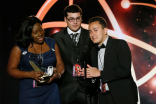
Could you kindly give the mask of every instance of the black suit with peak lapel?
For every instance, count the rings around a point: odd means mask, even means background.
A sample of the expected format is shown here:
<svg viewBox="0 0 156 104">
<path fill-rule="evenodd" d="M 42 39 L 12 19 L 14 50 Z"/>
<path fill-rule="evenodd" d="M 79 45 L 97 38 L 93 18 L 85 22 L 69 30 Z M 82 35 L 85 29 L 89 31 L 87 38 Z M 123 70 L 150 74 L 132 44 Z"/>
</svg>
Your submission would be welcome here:
<svg viewBox="0 0 156 104">
<path fill-rule="evenodd" d="M 137 104 L 136 102 L 138 101 L 137 92 L 137 87 L 131 75 L 131 53 L 127 43 L 124 40 L 114 39 L 110 37 L 109 37 L 107 42 L 104 59 L 104 68 L 102 72 L 101 70 L 101 79 L 102 83 L 107 83 L 109 88 L 109 91 L 111 95 L 114 100 L 115 104 Z M 91 59 L 93 63 L 92 64 L 93 67 L 97 67 L 98 69 L 98 51 L 97 51 L 94 46 L 91 51 Z M 104 103 L 108 104 L 104 101 L 104 94 L 99 93 L 99 104 L 104 104 Z"/>
<path fill-rule="evenodd" d="M 89 64 L 91 63 L 90 56 L 90 51 L 92 47 L 93 44 L 91 40 L 90 39 L 88 30 L 81 28 L 81 31 L 78 44 L 75 46 L 70 36 L 67 31 L 67 28 L 65 28 L 65 29 L 57 33 L 52 35 L 51 38 L 55 39 L 57 44 L 58 44 L 59 49 L 65 66 L 65 71 L 64 73 L 58 81 L 58 84 L 60 92 L 62 102 L 70 102 L 74 100 L 76 98 L 77 94 L 78 93 L 82 93 L 82 97 L 84 98 L 80 98 L 80 103 L 82 99 L 84 103 L 85 104 L 84 100 L 85 100 L 84 96 L 85 92 L 85 87 L 84 78 L 80 77 L 73 77 L 73 64 L 76 63 L 81 63 L 82 68 L 84 68 L 84 62 L 85 60 L 87 64 Z M 88 90 L 92 88 L 91 86 L 90 88 L 90 79 L 87 79 L 87 92 L 92 92 Z M 85 55 L 86 58 L 84 60 L 84 46 L 88 45 L 88 47 L 87 51 Z"/>
</svg>

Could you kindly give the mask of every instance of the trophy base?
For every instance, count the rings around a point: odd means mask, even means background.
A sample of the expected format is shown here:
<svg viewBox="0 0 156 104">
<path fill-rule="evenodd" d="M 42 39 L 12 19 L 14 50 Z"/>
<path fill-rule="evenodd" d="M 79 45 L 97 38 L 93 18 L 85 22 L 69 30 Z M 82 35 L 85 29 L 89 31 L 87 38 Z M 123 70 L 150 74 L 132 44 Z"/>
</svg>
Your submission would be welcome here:
<svg viewBox="0 0 156 104">
<path fill-rule="evenodd" d="M 46 76 L 45 75 L 41 76 L 42 79 L 38 82 L 40 83 L 44 83 L 49 81 L 50 80 L 49 76 Z"/>
</svg>

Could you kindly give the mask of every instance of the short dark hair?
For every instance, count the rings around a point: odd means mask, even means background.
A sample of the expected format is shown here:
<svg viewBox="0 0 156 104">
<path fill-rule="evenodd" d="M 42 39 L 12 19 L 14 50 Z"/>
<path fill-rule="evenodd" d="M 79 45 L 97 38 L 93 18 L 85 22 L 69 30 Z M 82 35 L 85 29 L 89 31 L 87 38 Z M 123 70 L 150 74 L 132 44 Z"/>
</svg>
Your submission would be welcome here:
<svg viewBox="0 0 156 104">
<path fill-rule="evenodd" d="M 34 16 L 34 15 L 30 15 L 32 16 L 29 16 L 25 19 L 24 20 L 21 25 L 21 27 L 17 36 L 15 40 L 16 44 L 17 44 L 22 47 L 27 47 L 31 44 L 29 43 L 33 43 L 33 38 L 31 36 L 32 31 L 33 27 L 36 23 L 40 23 L 42 26 L 42 24 L 41 20 Z"/>
<path fill-rule="evenodd" d="M 102 28 L 107 28 L 108 27 L 105 19 L 99 16 L 95 16 L 97 17 L 94 17 L 89 20 L 89 24 L 93 22 L 99 21 L 99 24 L 101 24 Z"/>
<path fill-rule="evenodd" d="M 66 7 L 65 6 L 64 13 L 64 17 L 67 17 L 67 12 L 72 13 L 78 13 L 79 12 L 81 16 L 82 14 L 82 10 L 78 5 L 72 4 L 74 5 L 70 5 Z"/>
</svg>

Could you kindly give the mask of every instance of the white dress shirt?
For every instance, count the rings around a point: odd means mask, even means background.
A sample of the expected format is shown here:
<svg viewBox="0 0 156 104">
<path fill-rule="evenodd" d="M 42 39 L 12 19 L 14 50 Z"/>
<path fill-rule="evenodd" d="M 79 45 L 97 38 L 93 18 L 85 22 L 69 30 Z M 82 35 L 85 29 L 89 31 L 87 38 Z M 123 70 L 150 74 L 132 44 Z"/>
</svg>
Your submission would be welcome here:
<svg viewBox="0 0 156 104">
<path fill-rule="evenodd" d="M 98 52 L 98 68 L 100 71 L 104 70 L 104 57 L 106 48 L 101 48 Z M 106 47 L 107 43 L 109 36 L 107 36 L 107 37 L 103 43 Z M 109 91 L 108 84 L 106 82 L 106 91 Z M 100 88 L 101 90 L 101 85 Z M 100 81 L 101 83 L 101 80 Z"/>
<path fill-rule="evenodd" d="M 77 34 L 78 32 L 78 35 L 76 37 L 76 43 L 80 42 L 79 41 L 80 34 L 81 32 L 81 27 L 78 31 L 74 32 L 73 31 L 68 28 L 70 27 L 67 27 L 67 31 L 71 38 L 73 37 L 69 34 Z"/>
</svg>

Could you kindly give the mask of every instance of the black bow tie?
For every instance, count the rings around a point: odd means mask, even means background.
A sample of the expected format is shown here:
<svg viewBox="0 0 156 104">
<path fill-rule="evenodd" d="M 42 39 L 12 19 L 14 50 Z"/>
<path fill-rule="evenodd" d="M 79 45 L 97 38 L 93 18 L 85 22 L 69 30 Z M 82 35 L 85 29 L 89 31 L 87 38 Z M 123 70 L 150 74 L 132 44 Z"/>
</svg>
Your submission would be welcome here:
<svg viewBox="0 0 156 104">
<path fill-rule="evenodd" d="M 103 44 L 100 46 L 96 45 L 95 47 L 97 51 L 98 49 L 98 52 L 101 48 L 105 48 L 105 45 Z"/>
</svg>

